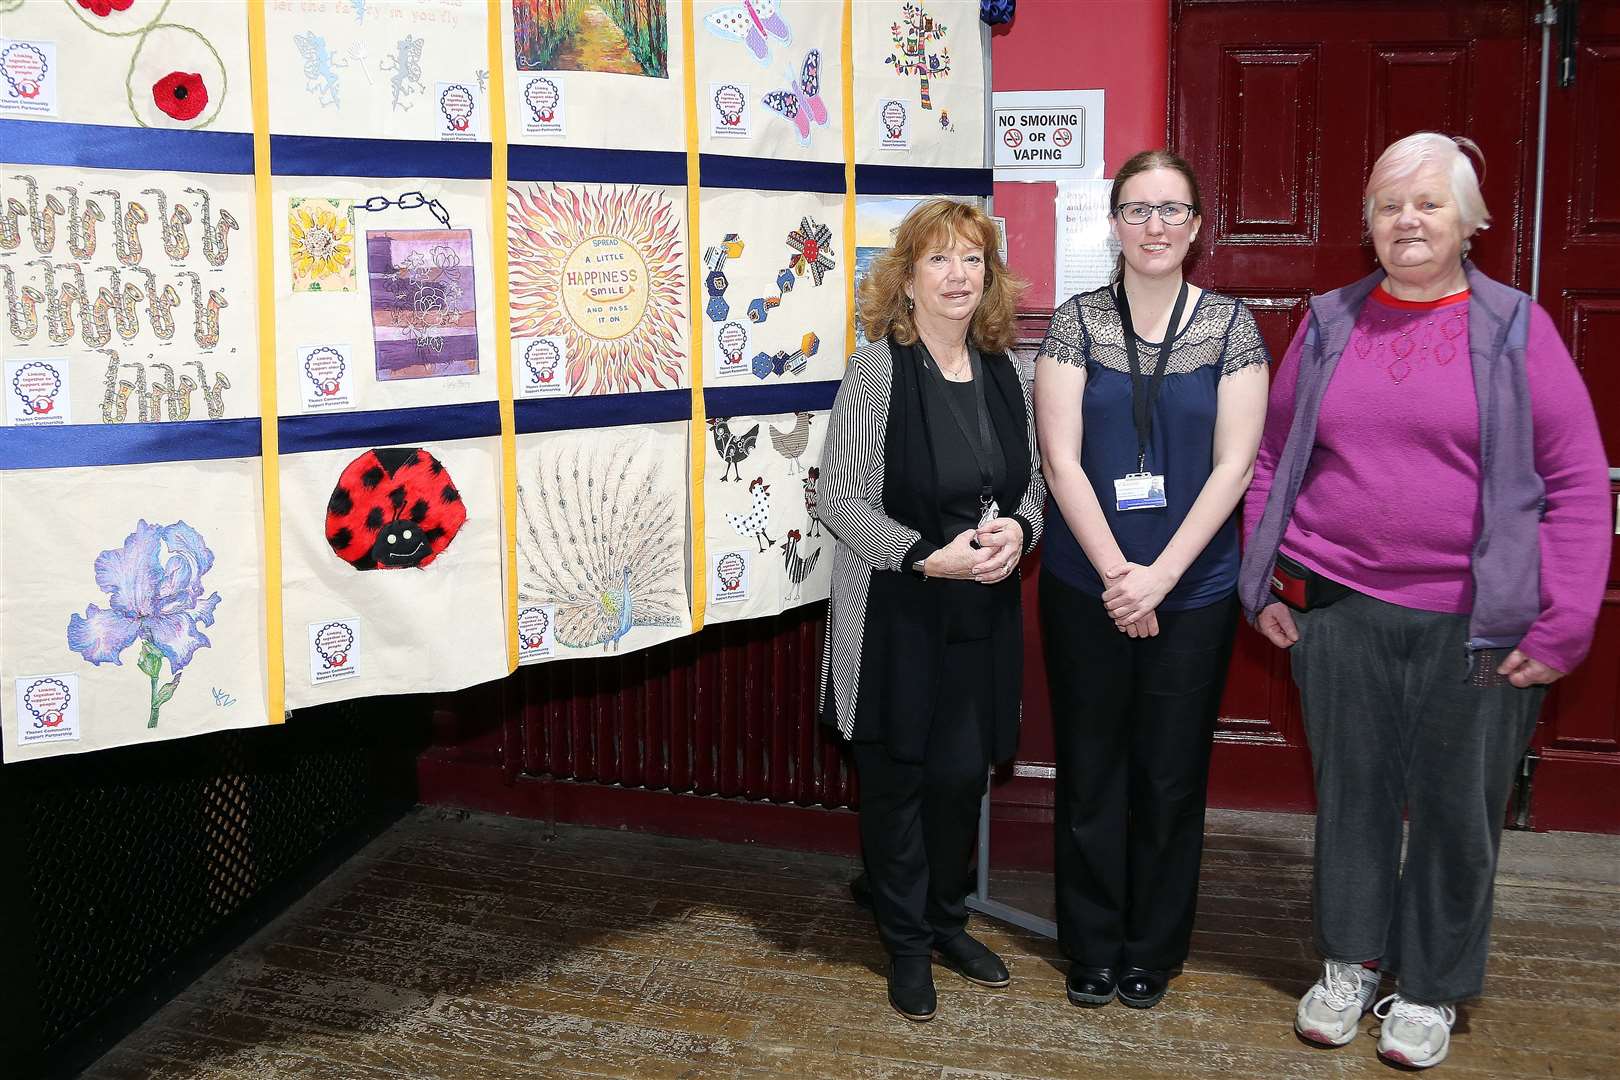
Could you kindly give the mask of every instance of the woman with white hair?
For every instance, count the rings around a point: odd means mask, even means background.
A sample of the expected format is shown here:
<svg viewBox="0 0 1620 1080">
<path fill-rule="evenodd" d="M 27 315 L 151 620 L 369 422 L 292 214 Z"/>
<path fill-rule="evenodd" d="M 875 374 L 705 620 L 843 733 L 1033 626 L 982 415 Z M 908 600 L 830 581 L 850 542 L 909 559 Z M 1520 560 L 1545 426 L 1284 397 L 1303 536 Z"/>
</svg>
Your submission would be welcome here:
<svg viewBox="0 0 1620 1080">
<path fill-rule="evenodd" d="M 1427 1068 L 1446 1058 L 1457 1002 L 1482 992 L 1499 840 L 1515 767 L 1529 744 L 1546 686 L 1570 671 L 1587 654 L 1607 576 L 1609 516 L 1606 464 L 1590 397 L 1548 314 L 1527 295 L 1486 277 L 1466 258 L 1471 238 L 1489 222 L 1466 139 L 1422 132 L 1394 142 L 1375 163 L 1366 189 L 1365 218 L 1381 268 L 1355 284 L 1315 298 L 1277 373 L 1245 516 L 1248 539 L 1238 589 L 1245 611 L 1271 643 L 1289 650 L 1312 755 L 1317 801 L 1313 920 L 1324 972 L 1299 1003 L 1294 1024 L 1301 1038 L 1332 1047 L 1350 1043 L 1370 1006 L 1382 1022 L 1377 1053 L 1393 1064 Z M 1395 976 L 1394 992 L 1373 1007 L 1382 974 Z M 1410 834 L 1402 864 L 1403 812 Z"/>
</svg>

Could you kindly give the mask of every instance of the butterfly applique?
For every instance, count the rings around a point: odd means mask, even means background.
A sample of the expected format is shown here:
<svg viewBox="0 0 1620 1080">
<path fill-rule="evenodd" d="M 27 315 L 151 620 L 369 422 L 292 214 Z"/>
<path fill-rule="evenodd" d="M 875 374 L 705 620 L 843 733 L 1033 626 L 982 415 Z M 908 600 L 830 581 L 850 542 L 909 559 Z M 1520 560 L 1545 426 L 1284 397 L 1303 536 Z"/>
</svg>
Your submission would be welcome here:
<svg viewBox="0 0 1620 1080">
<path fill-rule="evenodd" d="M 810 144 L 811 123 L 826 125 L 828 118 L 828 111 L 820 96 L 820 50 L 812 49 L 806 55 L 800 76 L 793 80 L 790 89 L 770 91 L 763 96 L 761 103 L 795 125 L 802 147 Z"/>
<path fill-rule="evenodd" d="M 785 46 L 791 42 L 791 31 L 777 9 L 777 0 L 743 0 L 735 6 L 724 7 L 705 16 L 705 23 L 710 31 L 726 39 L 744 43 L 761 64 L 769 65 L 771 46 L 768 38 L 775 37 Z"/>
</svg>

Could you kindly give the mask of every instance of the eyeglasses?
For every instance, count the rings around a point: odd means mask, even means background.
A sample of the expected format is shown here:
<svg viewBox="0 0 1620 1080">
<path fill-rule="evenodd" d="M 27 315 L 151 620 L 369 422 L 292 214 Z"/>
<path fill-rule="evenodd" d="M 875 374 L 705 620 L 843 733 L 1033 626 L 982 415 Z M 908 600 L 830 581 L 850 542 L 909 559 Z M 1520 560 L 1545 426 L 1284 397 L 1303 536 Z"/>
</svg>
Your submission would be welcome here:
<svg viewBox="0 0 1620 1080">
<path fill-rule="evenodd" d="M 1114 215 L 1128 224 L 1139 225 L 1145 224 L 1153 213 L 1157 212 L 1162 223 L 1171 226 L 1183 224 L 1197 209 L 1191 205 L 1181 202 L 1168 202 L 1156 204 L 1141 202 L 1126 202 L 1117 206 L 1113 212 Z"/>
</svg>

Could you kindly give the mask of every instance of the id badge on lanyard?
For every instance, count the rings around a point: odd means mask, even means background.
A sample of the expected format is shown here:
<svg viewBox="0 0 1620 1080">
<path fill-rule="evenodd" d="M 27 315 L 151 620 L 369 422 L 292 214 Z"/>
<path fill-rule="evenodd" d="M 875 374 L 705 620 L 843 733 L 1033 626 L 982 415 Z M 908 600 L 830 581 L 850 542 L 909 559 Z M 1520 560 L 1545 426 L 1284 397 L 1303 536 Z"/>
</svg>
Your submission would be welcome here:
<svg viewBox="0 0 1620 1080">
<path fill-rule="evenodd" d="M 1122 282 L 1115 298 L 1122 326 L 1131 375 L 1133 417 L 1138 436 L 1138 470 L 1115 479 L 1116 512 L 1161 508 L 1167 507 L 1165 476 L 1146 469 L 1146 455 L 1152 428 L 1152 416 L 1188 295 L 1188 285 L 1184 280 L 1170 315 L 1157 363 L 1145 393 L 1141 385 L 1140 363 L 1128 298 Z"/>
<path fill-rule="evenodd" d="M 995 520 L 1001 516 L 997 502 L 993 497 L 987 494 L 981 494 L 980 500 L 981 506 L 981 511 L 978 524 L 978 529 L 985 529 Z"/>
</svg>

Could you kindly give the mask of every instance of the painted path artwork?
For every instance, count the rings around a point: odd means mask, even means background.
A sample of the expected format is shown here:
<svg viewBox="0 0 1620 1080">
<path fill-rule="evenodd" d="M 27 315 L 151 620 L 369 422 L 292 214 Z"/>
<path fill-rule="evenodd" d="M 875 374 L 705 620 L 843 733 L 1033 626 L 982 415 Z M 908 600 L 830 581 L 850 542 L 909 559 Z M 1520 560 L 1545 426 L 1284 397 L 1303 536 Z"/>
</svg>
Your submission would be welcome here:
<svg viewBox="0 0 1620 1080">
<path fill-rule="evenodd" d="M 392 230 L 368 231 L 366 241 L 376 355 L 376 376 L 381 381 L 477 374 L 478 364 L 472 236 L 470 230 Z"/>
<path fill-rule="evenodd" d="M 665 0 L 513 0 L 514 49 L 518 71 L 582 71 L 668 78 L 668 14 Z"/>
<path fill-rule="evenodd" d="M 566 343 L 567 392 L 573 394 L 617 393 L 682 386 L 687 360 L 684 208 L 667 189 L 634 186 L 520 184 L 511 186 L 508 212 L 511 267 L 511 332 L 514 338 L 561 337 Z"/>
</svg>

